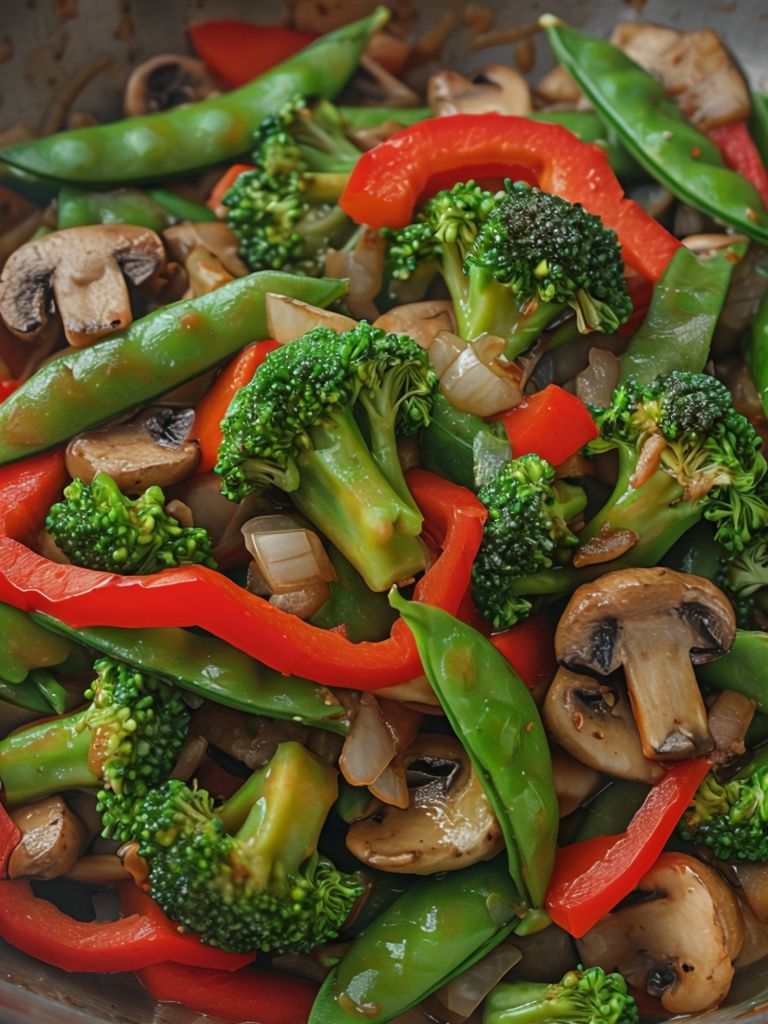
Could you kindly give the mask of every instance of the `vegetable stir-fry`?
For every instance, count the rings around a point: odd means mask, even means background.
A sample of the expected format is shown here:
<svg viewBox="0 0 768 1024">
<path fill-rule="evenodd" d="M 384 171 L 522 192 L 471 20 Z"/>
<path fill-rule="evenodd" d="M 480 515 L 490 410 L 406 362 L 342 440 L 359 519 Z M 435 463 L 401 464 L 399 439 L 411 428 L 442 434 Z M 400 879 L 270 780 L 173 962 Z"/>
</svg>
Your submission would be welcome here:
<svg viewBox="0 0 768 1024">
<path fill-rule="evenodd" d="M 617 26 L 609 42 L 544 15 L 536 26 L 559 64 L 532 89 L 515 69 L 494 65 L 468 79 L 449 68 L 434 70 L 422 98 L 408 74 L 424 57 L 382 9 L 342 27 L 198 23 L 189 34 L 198 56 L 157 56 L 131 74 L 122 119 L 25 139 L 0 149 L 0 189 L 11 219 L 0 271 L 0 939 L 66 972 L 135 972 L 151 996 L 238 1023 L 626 1024 L 710 1010 L 727 999 L 736 972 L 768 955 L 768 462 L 768 98 L 752 91 L 718 37 L 637 22 Z"/>
</svg>

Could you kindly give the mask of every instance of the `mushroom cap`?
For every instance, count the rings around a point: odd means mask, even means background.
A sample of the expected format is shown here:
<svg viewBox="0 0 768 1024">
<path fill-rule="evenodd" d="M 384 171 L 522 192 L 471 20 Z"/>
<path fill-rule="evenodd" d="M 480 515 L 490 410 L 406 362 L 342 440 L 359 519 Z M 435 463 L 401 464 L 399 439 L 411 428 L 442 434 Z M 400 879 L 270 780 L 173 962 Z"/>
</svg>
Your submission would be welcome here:
<svg viewBox="0 0 768 1024">
<path fill-rule="evenodd" d="M 124 116 L 129 117 L 165 110 L 188 103 L 202 100 L 219 91 L 219 86 L 202 60 L 179 54 L 161 54 L 152 57 L 138 65 L 127 80 L 123 98 Z"/>
<path fill-rule="evenodd" d="M 530 113 L 532 109 L 530 89 L 524 77 L 517 71 L 504 65 L 490 65 L 470 78 L 451 70 L 442 70 L 430 76 L 427 89 L 427 101 L 439 116 L 461 113 L 470 113 L 474 114 L 493 113 L 524 116 Z"/>
<path fill-rule="evenodd" d="M 8 878 L 30 877 L 46 879 L 56 878 L 66 874 L 75 864 L 86 839 L 86 830 L 82 822 L 68 807 L 60 796 L 52 796 L 18 809 L 12 813 L 12 819 L 23 835 L 8 860 Z"/>
<path fill-rule="evenodd" d="M 425 733 L 418 735 L 407 751 L 395 758 L 409 773 L 422 772 L 428 781 L 410 790 L 411 802 L 406 809 L 385 805 L 376 816 L 353 824 L 347 833 L 346 844 L 352 853 L 370 867 L 397 873 L 431 874 L 440 871 L 457 870 L 494 857 L 503 847 L 503 838 L 498 823 L 478 777 L 461 743 L 452 736 Z"/>
<path fill-rule="evenodd" d="M 716 1007 L 728 992 L 734 972 L 733 963 L 744 941 L 744 926 L 735 895 L 715 871 L 689 855 L 668 852 L 662 853 L 654 866 L 639 883 L 638 889 L 646 898 L 615 910 L 604 917 L 577 943 L 580 956 L 586 966 L 600 966 L 607 971 L 619 970 L 630 983 L 660 999 L 665 1009 L 671 1013 L 694 1013 Z"/>
</svg>

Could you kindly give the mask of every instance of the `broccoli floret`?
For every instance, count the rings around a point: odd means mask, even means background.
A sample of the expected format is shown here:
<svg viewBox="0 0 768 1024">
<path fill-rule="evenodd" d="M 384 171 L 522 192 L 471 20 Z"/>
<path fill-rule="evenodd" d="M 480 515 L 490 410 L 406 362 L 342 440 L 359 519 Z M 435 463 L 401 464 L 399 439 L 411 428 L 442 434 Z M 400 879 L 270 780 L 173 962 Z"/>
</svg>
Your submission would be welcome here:
<svg viewBox="0 0 768 1024">
<path fill-rule="evenodd" d="M 412 433 L 428 422 L 437 382 L 426 353 L 408 336 L 388 334 L 364 322 L 339 336 L 329 328 L 318 328 L 269 354 L 250 382 L 237 393 L 222 424 L 223 439 L 216 468 L 222 477 L 222 492 L 233 501 L 272 483 L 290 494 L 295 506 L 320 529 L 357 569 L 372 590 L 380 591 L 424 569 L 426 552 L 420 539 L 422 517 L 409 492 L 397 456 L 397 435 Z"/>
<path fill-rule="evenodd" d="M 281 743 L 271 761 L 253 774 L 233 797 L 217 810 L 209 794 L 176 780 L 149 794 L 135 817 L 134 835 L 149 869 L 149 893 L 170 917 L 188 930 L 197 932 L 204 942 L 231 951 L 307 952 L 338 935 L 363 888 L 356 877 L 339 872 L 332 862 L 317 853 L 318 837 L 337 795 L 337 771 L 295 742 Z"/>
<path fill-rule="evenodd" d="M 768 533 L 764 531 L 758 535 L 741 551 L 722 561 L 720 570 L 715 581 L 719 587 L 725 591 L 734 607 L 738 625 L 745 629 L 764 628 L 768 611 Z"/>
<path fill-rule="evenodd" d="M 401 294 L 401 282 L 417 279 L 425 285 L 439 272 L 452 296 L 459 334 L 469 341 L 488 331 L 507 340 L 506 357 L 511 359 L 520 353 L 569 306 L 575 311 L 578 331 L 612 333 L 631 314 L 631 308 L 616 234 L 581 206 L 520 182 L 508 183 L 504 191 L 493 194 L 470 182 L 460 183 L 429 200 L 413 224 L 383 233 L 388 242 L 387 269 L 393 295 Z"/>
<path fill-rule="evenodd" d="M 90 569 L 115 572 L 125 575 L 146 574 L 185 564 L 199 564 L 216 567 L 211 555 L 211 540 L 206 530 L 198 527 L 184 527 L 164 510 L 165 498 L 160 486 L 152 486 L 136 499 L 127 498 L 108 474 L 99 471 L 90 484 L 76 478 L 63 491 L 64 500 L 53 505 L 46 519 L 46 527 L 56 544 L 73 563 Z"/>
<path fill-rule="evenodd" d="M 764 747 L 750 763 L 728 782 L 720 782 L 713 771 L 708 774 L 698 789 L 691 806 L 684 814 L 678 829 L 682 837 L 688 841 L 711 848 L 719 859 L 726 860 L 768 861 L 768 751 Z"/>
<path fill-rule="evenodd" d="M 568 525 L 582 513 L 586 505 L 586 495 L 581 488 L 554 479 L 554 468 L 539 456 L 531 454 L 505 462 L 494 478 L 479 491 L 478 496 L 489 511 L 482 542 L 472 570 L 472 596 L 479 611 L 498 629 L 503 629 L 529 614 L 532 605 L 528 597 L 514 592 L 514 581 L 567 560 L 578 539 Z"/>
<path fill-rule="evenodd" d="M 98 802 L 105 836 L 127 840 L 135 803 L 168 778 L 187 734 L 190 713 L 179 692 L 171 684 L 105 656 L 94 663 L 95 678 L 83 696 L 92 703 L 83 710 L 27 727 L 0 741 L 0 778 L 4 798 L 15 807 L 67 789 L 100 787 Z"/>
<path fill-rule="evenodd" d="M 257 131 L 253 158 L 257 169 L 240 174 L 221 201 L 227 209 L 227 223 L 239 240 L 241 256 L 253 270 L 274 269 L 310 274 L 321 272 L 327 249 L 344 245 L 357 230 L 357 226 L 336 203 L 361 152 L 344 135 L 344 124 L 338 109 L 326 100 L 309 107 L 302 98 L 294 98 L 278 113 L 265 119 Z"/>
<path fill-rule="evenodd" d="M 549 984 L 523 981 L 499 984 L 489 994 L 484 1007 L 483 1024 L 570 1024 L 638 1024 L 639 1015 L 635 1000 L 628 992 L 625 978 L 620 973 L 606 973 L 600 966 L 586 969 L 579 968 L 568 972 L 559 983 Z"/>
</svg>

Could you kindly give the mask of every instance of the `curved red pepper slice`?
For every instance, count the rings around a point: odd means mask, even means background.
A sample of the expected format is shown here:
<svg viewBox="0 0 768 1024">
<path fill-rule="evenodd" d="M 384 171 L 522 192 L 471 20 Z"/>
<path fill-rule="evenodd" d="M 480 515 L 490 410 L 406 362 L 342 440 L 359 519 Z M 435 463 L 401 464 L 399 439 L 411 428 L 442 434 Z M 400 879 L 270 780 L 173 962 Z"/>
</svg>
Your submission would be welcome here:
<svg viewBox="0 0 768 1024">
<path fill-rule="evenodd" d="M 414 679 L 423 672 L 411 633 L 398 619 L 388 640 L 354 644 L 339 633 L 319 629 L 253 595 L 219 573 L 201 566 L 181 567 L 146 576 L 125 576 L 54 563 L 33 551 L 25 543 L 40 527 L 45 515 L 67 481 L 62 452 L 49 452 L 0 469 L 0 600 L 26 611 L 44 611 L 73 627 L 111 625 L 130 627 L 195 625 L 205 629 L 275 669 L 328 685 L 373 690 Z M 468 587 L 472 563 L 481 542 L 485 509 L 470 491 L 421 469 L 407 473 L 408 485 L 425 518 L 425 528 L 443 550 L 415 587 L 414 598 L 455 613 Z"/>
<path fill-rule="evenodd" d="M 0 881 L 0 937 L 14 947 L 42 961 L 67 971 L 82 972 L 120 972 L 134 970 L 170 959 L 194 967 L 206 967 L 224 971 L 235 971 L 253 961 L 255 954 L 228 953 L 203 944 L 193 935 L 182 935 L 148 896 L 139 913 L 132 913 L 114 922 L 84 922 L 69 917 L 48 900 L 35 896 L 29 881 L 18 879 Z"/>
<path fill-rule="evenodd" d="M 626 198 L 620 184 L 610 168 L 605 152 L 596 145 L 583 143 L 562 126 L 497 114 L 458 114 L 424 121 L 398 132 L 360 157 L 338 202 L 353 220 L 375 227 L 402 227 L 410 222 L 418 200 L 431 191 L 435 178 L 444 188 L 453 182 L 488 173 L 488 169 L 503 167 L 506 176 L 535 183 L 545 190 L 582 205 L 617 233 L 625 262 L 652 281 L 657 281 L 680 243 L 636 203 Z"/>
<path fill-rule="evenodd" d="M 0 803 L 0 879 L 6 878 L 9 858 L 21 840 L 21 832 L 2 803 Z"/>
</svg>

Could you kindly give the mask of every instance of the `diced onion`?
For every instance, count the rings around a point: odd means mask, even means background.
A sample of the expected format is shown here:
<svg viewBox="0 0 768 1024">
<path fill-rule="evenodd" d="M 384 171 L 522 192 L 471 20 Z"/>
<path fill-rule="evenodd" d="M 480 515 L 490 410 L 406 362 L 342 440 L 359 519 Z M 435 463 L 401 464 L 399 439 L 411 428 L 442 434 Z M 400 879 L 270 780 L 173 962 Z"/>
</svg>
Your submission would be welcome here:
<svg viewBox="0 0 768 1024">
<path fill-rule="evenodd" d="M 247 521 L 241 528 L 246 545 L 266 583 L 273 594 L 285 594 L 335 580 L 335 572 L 322 543 L 316 533 L 298 526 L 290 517 L 281 515 L 255 517 Z"/>
<path fill-rule="evenodd" d="M 351 785 L 364 786 L 375 782 L 392 760 L 397 751 L 394 739 L 387 727 L 378 702 L 372 693 L 364 692 L 361 696 L 351 727 L 339 759 L 339 767 L 344 777 Z"/>
<path fill-rule="evenodd" d="M 318 326 L 330 327 L 334 331 L 340 332 L 354 328 L 358 323 L 350 317 L 316 307 L 296 299 L 272 293 L 267 293 L 265 302 L 269 337 L 280 343 L 284 344 L 296 339 Z"/>
<path fill-rule="evenodd" d="M 522 398 L 522 371 L 513 364 L 508 364 L 509 370 L 498 360 L 505 346 L 503 339 L 488 335 L 483 335 L 459 353 L 446 370 L 440 373 L 440 389 L 449 401 L 459 410 L 483 417 L 491 416 L 518 405 Z"/>
<path fill-rule="evenodd" d="M 287 613 L 295 615 L 300 618 L 306 619 L 317 613 L 330 598 L 330 589 L 327 582 L 319 582 L 291 592 L 271 595 L 269 599 L 270 604 L 274 605 Z"/>
<path fill-rule="evenodd" d="M 522 958 L 520 950 L 509 940 L 505 940 L 478 962 L 447 983 L 437 990 L 431 1000 L 437 1005 L 439 1018 L 449 1024 L 463 1024 L 481 1003 L 486 996 Z"/>
<path fill-rule="evenodd" d="M 436 374 L 441 378 L 444 374 L 461 353 L 468 347 L 465 340 L 448 330 L 441 330 L 435 336 L 429 348 L 430 362 Z"/>
</svg>

